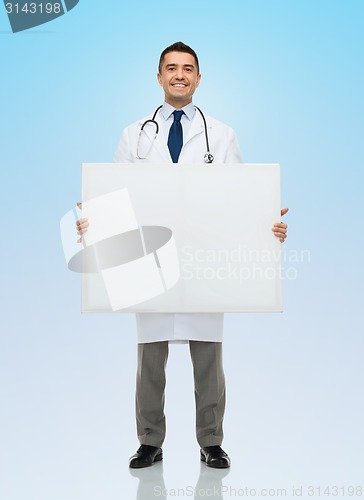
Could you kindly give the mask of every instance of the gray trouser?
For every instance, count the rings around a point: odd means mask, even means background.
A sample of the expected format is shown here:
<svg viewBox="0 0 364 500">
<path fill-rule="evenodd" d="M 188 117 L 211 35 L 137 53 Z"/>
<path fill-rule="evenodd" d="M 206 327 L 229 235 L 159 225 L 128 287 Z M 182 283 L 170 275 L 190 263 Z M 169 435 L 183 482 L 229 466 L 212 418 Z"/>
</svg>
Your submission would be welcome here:
<svg viewBox="0 0 364 500">
<path fill-rule="evenodd" d="M 202 447 L 214 445 L 221 445 L 223 437 L 222 425 L 225 407 L 225 381 L 222 363 L 222 342 L 189 341 L 190 351 L 193 366 L 195 390 L 196 412 L 196 434 L 198 443 Z M 165 389 L 166 378 L 165 371 L 168 355 L 168 341 L 138 344 L 138 365 L 136 381 L 136 412 L 137 432 L 140 443 L 158 447 L 161 447 L 165 437 L 166 428 L 164 411 Z"/>
</svg>

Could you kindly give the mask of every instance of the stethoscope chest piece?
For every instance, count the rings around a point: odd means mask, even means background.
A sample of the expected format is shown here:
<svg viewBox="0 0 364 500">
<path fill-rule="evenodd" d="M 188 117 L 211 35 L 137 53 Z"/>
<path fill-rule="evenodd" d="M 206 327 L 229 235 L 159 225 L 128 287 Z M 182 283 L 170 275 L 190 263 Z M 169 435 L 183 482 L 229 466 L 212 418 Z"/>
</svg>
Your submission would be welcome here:
<svg viewBox="0 0 364 500">
<path fill-rule="evenodd" d="M 214 156 L 210 153 L 209 152 L 204 155 L 204 162 L 207 164 L 211 164 L 214 160 Z"/>
</svg>

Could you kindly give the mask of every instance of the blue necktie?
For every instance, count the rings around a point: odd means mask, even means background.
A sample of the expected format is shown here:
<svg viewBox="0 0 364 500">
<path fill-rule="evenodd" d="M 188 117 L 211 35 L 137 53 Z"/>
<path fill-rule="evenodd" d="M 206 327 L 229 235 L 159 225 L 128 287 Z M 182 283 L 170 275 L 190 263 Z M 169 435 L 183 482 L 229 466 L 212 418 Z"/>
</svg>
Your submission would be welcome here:
<svg viewBox="0 0 364 500">
<path fill-rule="evenodd" d="M 168 142 L 168 146 L 173 163 L 177 163 L 182 148 L 183 142 L 183 132 L 181 122 L 181 118 L 185 111 L 180 110 L 176 110 L 173 112 L 174 120 L 171 126 L 169 131 Z"/>
</svg>

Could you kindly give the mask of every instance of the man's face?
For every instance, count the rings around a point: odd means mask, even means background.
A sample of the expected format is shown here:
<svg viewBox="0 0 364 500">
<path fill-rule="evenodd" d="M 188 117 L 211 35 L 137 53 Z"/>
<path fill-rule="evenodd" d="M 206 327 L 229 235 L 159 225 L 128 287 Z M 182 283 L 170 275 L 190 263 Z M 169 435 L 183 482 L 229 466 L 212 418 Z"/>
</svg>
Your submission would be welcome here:
<svg viewBox="0 0 364 500">
<path fill-rule="evenodd" d="M 157 76 L 159 83 L 163 88 L 165 93 L 165 101 L 178 109 L 183 107 L 192 101 L 192 97 L 200 82 L 201 76 L 198 72 L 195 59 L 192 54 L 181 52 L 170 52 L 165 55 L 161 68 L 161 72 Z"/>
</svg>

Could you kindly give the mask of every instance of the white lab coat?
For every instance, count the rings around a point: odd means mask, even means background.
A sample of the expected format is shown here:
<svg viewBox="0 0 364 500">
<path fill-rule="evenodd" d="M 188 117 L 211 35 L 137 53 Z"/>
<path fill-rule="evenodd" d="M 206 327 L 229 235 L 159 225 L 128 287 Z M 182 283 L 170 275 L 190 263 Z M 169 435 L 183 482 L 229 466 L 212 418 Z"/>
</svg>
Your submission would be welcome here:
<svg viewBox="0 0 364 500">
<path fill-rule="evenodd" d="M 190 340 L 221 342 L 223 331 L 223 313 L 162 314 L 158 313 L 141 313 L 136 315 L 137 322 L 138 342 L 143 343 L 160 341 L 183 342 Z M 172 163 L 166 140 L 161 126 L 155 140 L 155 126 L 148 124 L 144 129 L 153 144 L 147 159 L 137 159 L 137 145 L 141 126 L 146 120 L 151 119 L 151 115 L 131 125 L 124 130 L 114 157 L 114 162 L 123 163 Z M 214 154 L 214 163 L 241 163 L 242 159 L 238 143 L 234 131 L 226 125 L 212 118 L 206 116 L 207 128 L 211 154 Z M 206 143 L 203 120 L 200 113 L 196 111 L 179 157 L 179 164 L 202 163 L 206 149 Z M 156 121 L 160 121 L 157 113 Z"/>
</svg>

